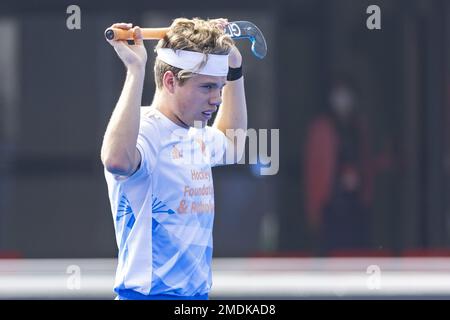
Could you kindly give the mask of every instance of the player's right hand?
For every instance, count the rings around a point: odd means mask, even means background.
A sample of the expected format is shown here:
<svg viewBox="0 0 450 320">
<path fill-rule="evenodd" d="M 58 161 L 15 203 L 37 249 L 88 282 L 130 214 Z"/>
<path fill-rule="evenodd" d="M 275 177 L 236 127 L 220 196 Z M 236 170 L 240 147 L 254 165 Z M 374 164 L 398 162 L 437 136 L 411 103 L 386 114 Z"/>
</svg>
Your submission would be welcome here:
<svg viewBox="0 0 450 320">
<path fill-rule="evenodd" d="M 118 28 L 126 30 L 133 29 L 134 31 L 134 45 L 129 45 L 127 41 L 119 40 L 107 40 L 114 48 L 118 55 L 125 65 L 129 71 L 144 71 L 147 59 L 147 52 L 143 43 L 141 30 L 138 26 L 132 27 L 132 23 L 116 23 L 111 26 L 111 28 Z"/>
</svg>

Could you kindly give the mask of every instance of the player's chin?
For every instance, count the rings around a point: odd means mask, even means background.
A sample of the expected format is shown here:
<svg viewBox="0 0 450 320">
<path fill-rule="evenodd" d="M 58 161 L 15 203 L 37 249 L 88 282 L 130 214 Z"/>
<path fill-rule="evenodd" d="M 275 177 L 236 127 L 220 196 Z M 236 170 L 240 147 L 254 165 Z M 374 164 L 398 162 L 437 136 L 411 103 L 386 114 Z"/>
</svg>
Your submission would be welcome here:
<svg viewBox="0 0 450 320">
<path fill-rule="evenodd" d="M 193 127 L 200 128 L 204 128 L 207 124 L 207 119 L 205 119 L 202 117 L 196 117 L 196 118 L 193 122 L 191 126 Z"/>
<path fill-rule="evenodd" d="M 206 125 L 208 121 L 212 118 L 212 113 L 207 113 L 201 112 L 195 116 L 195 122 L 200 122 L 204 124 L 202 125 Z"/>
</svg>

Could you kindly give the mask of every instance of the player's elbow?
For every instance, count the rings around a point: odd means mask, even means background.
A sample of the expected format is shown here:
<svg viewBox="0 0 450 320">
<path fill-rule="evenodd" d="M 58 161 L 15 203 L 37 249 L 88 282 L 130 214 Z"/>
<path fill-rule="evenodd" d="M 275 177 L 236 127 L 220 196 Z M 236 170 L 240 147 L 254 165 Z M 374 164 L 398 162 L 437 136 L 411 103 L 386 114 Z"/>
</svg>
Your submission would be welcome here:
<svg viewBox="0 0 450 320">
<path fill-rule="evenodd" d="M 130 175 L 129 174 L 132 170 L 132 166 L 131 162 L 126 159 L 118 157 L 108 156 L 106 157 L 102 157 L 102 162 L 106 170 L 111 173 L 115 175 L 126 176 Z"/>
</svg>

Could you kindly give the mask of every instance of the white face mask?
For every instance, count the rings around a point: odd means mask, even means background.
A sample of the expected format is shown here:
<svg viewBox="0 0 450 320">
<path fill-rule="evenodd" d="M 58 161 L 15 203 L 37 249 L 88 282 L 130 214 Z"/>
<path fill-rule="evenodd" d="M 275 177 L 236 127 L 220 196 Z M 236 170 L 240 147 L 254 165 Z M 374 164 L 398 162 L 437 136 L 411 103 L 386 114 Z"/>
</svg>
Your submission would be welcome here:
<svg viewBox="0 0 450 320">
<path fill-rule="evenodd" d="M 333 109 L 338 115 L 342 117 L 346 117 L 353 111 L 354 107 L 354 97 L 352 91 L 345 87 L 339 87 L 334 89 L 330 98 L 330 102 Z"/>
</svg>

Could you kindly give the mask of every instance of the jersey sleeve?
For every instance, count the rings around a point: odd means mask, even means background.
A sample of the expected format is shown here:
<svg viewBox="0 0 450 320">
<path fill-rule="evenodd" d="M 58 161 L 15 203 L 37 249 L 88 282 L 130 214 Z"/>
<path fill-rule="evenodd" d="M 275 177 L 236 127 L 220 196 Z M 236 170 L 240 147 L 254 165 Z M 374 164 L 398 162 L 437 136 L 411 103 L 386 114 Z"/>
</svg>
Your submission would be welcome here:
<svg viewBox="0 0 450 320">
<path fill-rule="evenodd" d="M 150 121 L 144 120 L 146 119 L 141 119 L 139 132 L 137 140 L 136 147 L 140 154 L 141 160 L 138 168 L 132 175 L 127 177 L 123 176 L 113 175 L 114 179 L 119 182 L 131 181 L 147 176 L 151 175 L 156 165 L 157 160 L 160 141 L 160 135 L 158 130 L 155 124 Z"/>
<path fill-rule="evenodd" d="M 139 169 L 136 171 L 143 170 L 147 174 L 151 174 L 153 171 L 156 165 L 160 140 L 159 133 L 157 129 L 156 125 L 149 121 L 141 120 L 139 133 L 136 146 L 141 155 L 141 160 Z"/>
</svg>

